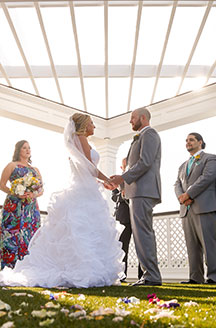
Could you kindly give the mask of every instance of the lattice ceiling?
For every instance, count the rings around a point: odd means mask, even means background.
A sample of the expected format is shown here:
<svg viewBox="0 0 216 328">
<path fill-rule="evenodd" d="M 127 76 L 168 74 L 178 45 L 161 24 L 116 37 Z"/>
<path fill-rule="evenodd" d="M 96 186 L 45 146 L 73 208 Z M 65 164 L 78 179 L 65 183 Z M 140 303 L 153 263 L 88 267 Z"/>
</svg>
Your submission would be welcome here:
<svg viewBox="0 0 216 328">
<path fill-rule="evenodd" d="M 95 1 L 83 1 L 6 1 L 0 3 L 0 83 L 83 110 L 101 117 L 109 118 L 141 106 L 148 105 L 206 85 L 216 81 L 216 44 L 215 40 L 216 22 L 216 1 Z"/>
</svg>

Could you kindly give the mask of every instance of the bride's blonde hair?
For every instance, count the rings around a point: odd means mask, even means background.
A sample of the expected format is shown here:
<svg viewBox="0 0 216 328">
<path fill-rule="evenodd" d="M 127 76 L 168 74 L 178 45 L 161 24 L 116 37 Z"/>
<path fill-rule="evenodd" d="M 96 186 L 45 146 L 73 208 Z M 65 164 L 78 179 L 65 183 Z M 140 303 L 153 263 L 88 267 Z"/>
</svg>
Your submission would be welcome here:
<svg viewBox="0 0 216 328">
<path fill-rule="evenodd" d="M 86 114 L 76 113 L 72 115 L 70 119 L 72 119 L 73 120 L 75 124 L 76 134 L 79 135 L 83 135 L 85 134 L 87 125 L 90 119 L 90 116 Z"/>
</svg>

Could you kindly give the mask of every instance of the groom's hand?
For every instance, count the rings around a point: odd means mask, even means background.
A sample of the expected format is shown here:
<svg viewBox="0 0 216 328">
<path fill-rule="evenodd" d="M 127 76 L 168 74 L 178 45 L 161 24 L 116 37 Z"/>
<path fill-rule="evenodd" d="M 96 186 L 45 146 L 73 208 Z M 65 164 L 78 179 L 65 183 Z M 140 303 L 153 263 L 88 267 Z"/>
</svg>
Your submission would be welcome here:
<svg viewBox="0 0 216 328">
<path fill-rule="evenodd" d="M 123 183 L 124 181 L 124 180 L 121 175 L 113 175 L 112 177 L 111 175 L 109 182 L 117 187 L 119 185 Z"/>
<path fill-rule="evenodd" d="M 117 187 L 110 183 L 110 180 L 109 180 L 106 181 L 105 180 L 103 184 L 105 188 L 109 190 L 112 190 L 117 189 L 115 188 Z"/>
</svg>

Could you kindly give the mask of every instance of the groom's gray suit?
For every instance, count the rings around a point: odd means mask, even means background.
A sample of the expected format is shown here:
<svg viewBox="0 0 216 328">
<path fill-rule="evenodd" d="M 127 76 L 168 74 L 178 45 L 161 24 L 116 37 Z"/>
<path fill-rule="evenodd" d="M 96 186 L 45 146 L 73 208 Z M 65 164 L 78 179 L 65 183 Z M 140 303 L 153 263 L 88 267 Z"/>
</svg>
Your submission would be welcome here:
<svg viewBox="0 0 216 328">
<path fill-rule="evenodd" d="M 125 197 L 130 199 L 131 221 L 132 230 L 137 254 L 141 266 L 144 273 L 143 278 L 148 281 L 161 283 L 161 276 L 158 268 L 155 235 L 152 226 L 152 214 L 153 208 L 156 204 L 161 202 L 160 162 L 161 160 L 161 143 L 159 135 L 154 129 L 147 125 L 141 132 L 137 140 L 134 140 L 131 145 L 127 158 L 128 170 L 122 176 L 124 180 L 125 188 Z"/>
<path fill-rule="evenodd" d="M 193 163 L 188 176 L 187 173 L 188 160 L 180 166 L 177 180 L 175 184 L 175 192 L 177 197 L 186 192 L 194 202 L 189 207 L 182 204 L 180 207 L 180 215 L 183 219 L 183 224 L 189 260 L 190 278 L 191 279 L 197 282 L 204 283 L 203 254 L 204 254 L 208 270 L 207 273 L 207 278 L 216 282 L 216 179 L 216 155 L 201 152 L 199 157 Z"/>
</svg>

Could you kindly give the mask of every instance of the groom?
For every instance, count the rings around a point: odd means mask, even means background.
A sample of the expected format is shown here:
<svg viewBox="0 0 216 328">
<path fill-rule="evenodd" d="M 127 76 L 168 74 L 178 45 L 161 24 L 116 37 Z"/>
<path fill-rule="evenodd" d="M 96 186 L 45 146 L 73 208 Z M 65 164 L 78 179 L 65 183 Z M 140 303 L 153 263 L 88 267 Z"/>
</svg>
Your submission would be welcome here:
<svg viewBox="0 0 216 328">
<path fill-rule="evenodd" d="M 130 122 L 133 130 L 139 132 L 135 136 L 128 153 L 127 158 L 127 162 L 128 170 L 121 175 L 115 175 L 110 178 L 110 183 L 114 186 L 124 183 L 125 193 L 125 197 L 130 200 L 131 223 L 135 246 L 137 254 L 142 270 L 144 273 L 140 280 L 133 284 L 133 286 L 147 285 L 152 286 L 157 285 L 161 285 L 161 277 L 158 266 L 155 236 L 152 224 L 152 216 L 153 208 L 156 204 L 161 202 L 160 162 L 161 160 L 161 144 L 159 135 L 154 129 L 149 126 L 149 122 L 151 117 L 150 113 L 147 108 L 143 107 L 132 111 Z"/>
</svg>

